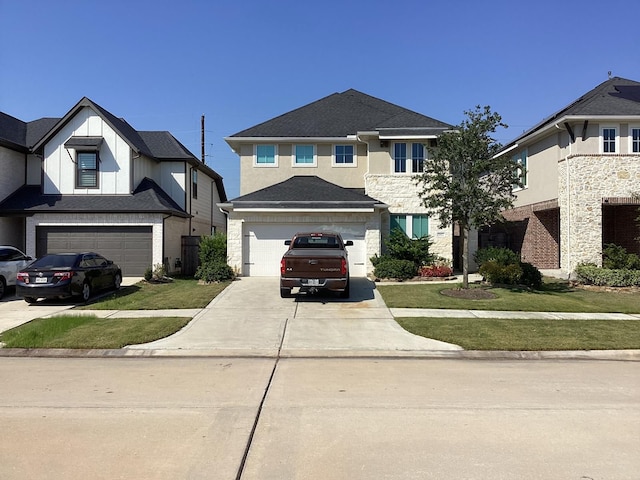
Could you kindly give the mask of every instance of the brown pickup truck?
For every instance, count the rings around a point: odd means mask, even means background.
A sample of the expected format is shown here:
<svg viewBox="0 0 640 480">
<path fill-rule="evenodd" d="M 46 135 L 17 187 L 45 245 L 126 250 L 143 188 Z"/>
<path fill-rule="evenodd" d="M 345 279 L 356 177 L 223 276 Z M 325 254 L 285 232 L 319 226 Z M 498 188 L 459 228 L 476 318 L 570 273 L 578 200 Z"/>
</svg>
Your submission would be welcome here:
<svg viewBox="0 0 640 480">
<path fill-rule="evenodd" d="M 348 298 L 350 285 L 348 253 L 344 247 L 354 245 L 351 240 L 344 242 L 339 233 L 331 232 L 320 232 L 316 233 L 296 233 L 292 239 L 284 242 L 290 247 L 283 256 L 281 261 L 280 294 L 283 298 L 290 297 L 292 288 L 299 287 L 301 292 L 315 293 L 320 290 L 339 292 L 342 298 Z"/>
</svg>

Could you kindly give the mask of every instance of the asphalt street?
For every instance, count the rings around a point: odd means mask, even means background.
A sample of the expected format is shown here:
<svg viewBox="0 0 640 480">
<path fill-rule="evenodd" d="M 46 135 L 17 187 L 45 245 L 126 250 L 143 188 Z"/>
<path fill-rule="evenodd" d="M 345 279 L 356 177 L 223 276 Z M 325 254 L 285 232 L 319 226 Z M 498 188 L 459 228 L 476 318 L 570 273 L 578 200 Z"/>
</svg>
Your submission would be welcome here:
<svg viewBox="0 0 640 480">
<path fill-rule="evenodd" d="M 185 358 L 8 358 L 0 360 L 0 479 L 232 479 L 253 480 L 314 479 L 577 479 L 637 480 L 640 469 L 640 379 L 637 362 L 583 361 L 478 361 L 417 359 Z"/>
</svg>

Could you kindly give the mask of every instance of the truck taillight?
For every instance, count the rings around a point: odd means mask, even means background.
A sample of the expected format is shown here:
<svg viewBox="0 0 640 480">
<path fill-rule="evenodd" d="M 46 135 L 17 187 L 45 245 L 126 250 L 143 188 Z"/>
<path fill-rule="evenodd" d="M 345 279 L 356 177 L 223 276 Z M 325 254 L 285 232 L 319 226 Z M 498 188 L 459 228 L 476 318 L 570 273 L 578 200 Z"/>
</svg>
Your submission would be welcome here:
<svg viewBox="0 0 640 480">
<path fill-rule="evenodd" d="M 22 282 L 25 283 L 29 283 L 29 274 L 24 272 L 20 272 L 16 274 L 16 276 L 17 280 Z"/>
<path fill-rule="evenodd" d="M 341 261 L 341 275 L 345 276 L 347 273 L 347 263 L 346 259 L 342 258 Z"/>
<path fill-rule="evenodd" d="M 286 263 L 284 258 L 282 258 L 280 264 L 280 269 L 281 275 L 284 275 L 286 271 Z"/>
</svg>

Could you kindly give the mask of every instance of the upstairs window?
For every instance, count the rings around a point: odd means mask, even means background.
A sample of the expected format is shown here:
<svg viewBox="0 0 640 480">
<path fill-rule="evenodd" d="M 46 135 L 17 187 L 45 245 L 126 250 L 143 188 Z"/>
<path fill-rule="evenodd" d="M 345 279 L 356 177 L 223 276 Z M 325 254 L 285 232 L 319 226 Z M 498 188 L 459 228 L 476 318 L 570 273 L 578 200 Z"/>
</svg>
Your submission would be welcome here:
<svg viewBox="0 0 640 480">
<path fill-rule="evenodd" d="M 295 145 L 295 151 L 294 166 L 316 166 L 316 159 L 313 145 Z"/>
<path fill-rule="evenodd" d="M 617 132 L 615 127 L 602 127 L 602 153 L 617 153 Z"/>
<path fill-rule="evenodd" d="M 77 152 L 76 188 L 98 188 L 98 154 L 95 150 L 90 152 Z"/>
<path fill-rule="evenodd" d="M 513 187 L 514 189 L 518 189 L 527 187 L 527 151 L 525 150 L 512 157 L 515 164 L 515 174 L 516 180 Z M 521 188 L 517 182 L 521 182 L 522 186 Z"/>
<path fill-rule="evenodd" d="M 197 199 L 198 181 L 198 172 L 195 168 L 192 171 L 192 198 Z"/>
<path fill-rule="evenodd" d="M 429 233 L 428 227 L 429 219 L 428 215 L 416 215 L 418 214 L 406 215 L 390 215 L 390 231 L 397 229 L 402 230 L 409 238 L 418 239 L 427 236 Z"/>
<path fill-rule="evenodd" d="M 631 127 L 631 132 L 630 136 L 631 144 L 630 152 L 635 153 L 640 153 L 640 128 L 633 127 L 632 129 Z"/>
<path fill-rule="evenodd" d="M 255 150 L 255 166 L 277 166 L 277 151 L 275 145 L 256 145 Z"/>
<path fill-rule="evenodd" d="M 394 160 L 394 173 L 406 173 L 407 147 L 406 143 L 395 143 L 394 146 L 393 156 Z"/>
<path fill-rule="evenodd" d="M 424 171 L 425 151 L 424 144 L 420 143 L 393 143 L 394 173 L 421 173 Z"/>
<path fill-rule="evenodd" d="M 334 164 L 340 166 L 351 166 L 355 164 L 354 159 L 354 145 L 335 145 L 334 150 Z"/>
</svg>

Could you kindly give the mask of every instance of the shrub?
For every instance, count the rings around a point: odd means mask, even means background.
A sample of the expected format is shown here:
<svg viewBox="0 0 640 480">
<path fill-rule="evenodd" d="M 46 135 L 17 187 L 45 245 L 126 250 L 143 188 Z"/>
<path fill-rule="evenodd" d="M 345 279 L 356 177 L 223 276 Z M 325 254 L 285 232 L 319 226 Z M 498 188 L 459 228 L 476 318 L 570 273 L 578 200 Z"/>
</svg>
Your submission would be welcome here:
<svg viewBox="0 0 640 480">
<path fill-rule="evenodd" d="M 400 280 L 404 280 L 415 277 L 417 271 L 417 267 L 412 261 L 387 257 L 378 257 L 378 260 L 374 270 L 374 275 L 379 278 L 394 278 Z"/>
<path fill-rule="evenodd" d="M 428 252 L 433 243 L 428 236 L 417 239 L 411 239 L 400 229 L 395 228 L 391 232 L 389 238 L 385 241 L 386 251 L 386 255 L 395 259 L 412 261 L 417 268 L 418 266 L 433 263 L 434 256 Z"/>
<path fill-rule="evenodd" d="M 575 274 L 581 283 L 600 286 L 624 287 L 633 286 L 640 286 L 640 270 L 624 269 L 616 269 L 602 268 L 590 263 L 578 265 L 575 270 Z"/>
<path fill-rule="evenodd" d="M 150 281 L 151 280 L 153 275 L 152 269 L 153 268 L 149 267 L 145 270 L 144 274 L 144 278 L 146 281 Z"/>
<path fill-rule="evenodd" d="M 540 289 L 542 286 L 542 274 L 535 266 L 530 263 L 526 262 L 521 262 L 520 266 L 522 270 L 522 274 L 519 281 L 522 284 L 530 287 L 536 289 Z"/>
<path fill-rule="evenodd" d="M 219 262 L 211 262 L 198 266 L 194 277 L 208 283 L 224 281 L 233 279 L 235 275 L 231 267 L 226 263 L 217 261 Z"/>
<path fill-rule="evenodd" d="M 621 269 L 640 270 L 640 257 L 637 255 L 632 253 L 628 253 L 624 247 L 613 244 L 607 244 L 603 249 L 603 268 L 610 269 Z"/>
<path fill-rule="evenodd" d="M 195 278 L 208 282 L 216 282 L 234 279 L 235 275 L 232 268 L 227 263 L 227 236 L 219 233 L 212 236 L 202 236 L 199 246 L 199 256 L 200 264 L 197 269 L 195 274 Z"/>
<path fill-rule="evenodd" d="M 443 259 L 438 259 L 431 265 L 427 265 L 419 267 L 419 275 L 422 277 L 448 277 L 453 275 L 453 270 L 451 267 L 449 262 Z"/>
<path fill-rule="evenodd" d="M 495 260 L 486 260 L 479 269 L 479 272 L 488 282 L 496 284 L 506 284 L 513 285 L 518 284 L 522 275 L 522 269 L 518 263 L 508 265 L 504 265 Z"/>
<path fill-rule="evenodd" d="M 485 248 L 478 249 L 474 255 L 475 262 L 480 266 L 481 266 L 488 261 L 493 261 L 500 265 L 507 266 L 505 265 L 518 264 L 520 261 L 520 256 L 516 252 L 504 247 L 483 247 Z"/>
</svg>

